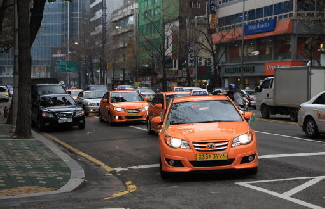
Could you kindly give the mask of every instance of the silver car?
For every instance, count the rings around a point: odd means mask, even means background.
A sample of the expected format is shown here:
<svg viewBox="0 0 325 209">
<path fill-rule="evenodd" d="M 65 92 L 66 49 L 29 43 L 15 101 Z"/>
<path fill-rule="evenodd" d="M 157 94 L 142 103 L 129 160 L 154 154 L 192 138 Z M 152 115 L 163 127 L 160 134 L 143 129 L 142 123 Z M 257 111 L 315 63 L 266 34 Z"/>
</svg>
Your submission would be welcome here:
<svg viewBox="0 0 325 209">
<path fill-rule="evenodd" d="M 1 101 L 5 101 L 8 102 L 9 100 L 9 91 L 7 87 L 8 86 L 2 85 L 0 87 L 0 99 Z"/>
<path fill-rule="evenodd" d="M 91 113 L 98 113 L 99 111 L 99 104 L 101 99 L 106 92 L 104 91 L 99 90 L 95 91 L 84 91 L 79 93 L 78 96 L 75 101 L 76 101 L 77 105 L 83 107 L 86 116 L 88 116 L 90 112 Z"/>
</svg>

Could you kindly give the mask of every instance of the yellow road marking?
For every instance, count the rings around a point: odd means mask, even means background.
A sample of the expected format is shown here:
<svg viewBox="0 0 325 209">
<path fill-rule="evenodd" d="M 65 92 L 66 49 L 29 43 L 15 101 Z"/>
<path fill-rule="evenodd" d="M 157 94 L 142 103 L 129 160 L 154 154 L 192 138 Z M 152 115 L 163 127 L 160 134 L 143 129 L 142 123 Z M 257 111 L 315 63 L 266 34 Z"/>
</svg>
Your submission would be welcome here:
<svg viewBox="0 0 325 209">
<path fill-rule="evenodd" d="M 281 121 L 277 120 L 266 119 L 260 118 L 256 118 L 256 120 L 258 120 L 268 122 L 272 122 L 283 123 L 295 125 L 299 125 L 297 124 L 299 123 L 295 122 Z"/>
<path fill-rule="evenodd" d="M 102 162 L 83 152 L 79 150 L 60 140 L 52 135 L 51 135 L 47 133 L 43 133 L 52 139 L 54 141 L 60 144 L 68 149 L 92 162 L 100 166 L 106 170 L 107 172 L 111 172 L 115 170 L 114 169 L 106 165 Z M 110 199 L 124 195 L 135 191 L 137 187 L 130 181 L 129 181 L 125 183 L 127 187 L 127 191 L 123 191 L 118 193 L 113 194 L 113 195 L 103 199 L 105 200 Z"/>
<path fill-rule="evenodd" d="M 104 198 L 104 200 L 110 199 L 124 195 L 132 192 L 136 191 L 137 188 L 136 185 L 135 185 L 130 181 L 129 181 L 125 183 L 127 187 L 127 191 L 123 191 L 123 192 L 116 193 L 111 196 Z"/>
</svg>

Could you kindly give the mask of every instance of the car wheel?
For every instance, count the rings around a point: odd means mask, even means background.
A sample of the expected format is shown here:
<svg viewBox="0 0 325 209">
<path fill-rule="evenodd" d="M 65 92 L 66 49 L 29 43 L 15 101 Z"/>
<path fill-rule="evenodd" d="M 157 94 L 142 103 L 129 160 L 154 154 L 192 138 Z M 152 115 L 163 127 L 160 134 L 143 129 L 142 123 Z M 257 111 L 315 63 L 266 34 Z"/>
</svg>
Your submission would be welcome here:
<svg viewBox="0 0 325 209">
<path fill-rule="evenodd" d="M 44 123 L 40 117 L 37 122 L 37 125 L 38 131 L 43 132 L 45 130 L 45 126 Z"/>
<path fill-rule="evenodd" d="M 85 112 L 85 116 L 88 116 L 89 114 L 86 110 L 85 106 L 83 106 L 84 112 Z"/>
<path fill-rule="evenodd" d="M 78 125 L 78 129 L 85 129 L 85 120 L 83 123 L 79 123 Z"/>
<path fill-rule="evenodd" d="M 108 115 L 108 117 L 107 121 L 109 125 L 114 126 L 115 125 L 112 121 L 112 117 L 110 113 L 109 111 L 107 115 Z"/>
<path fill-rule="evenodd" d="M 304 131 L 305 129 L 305 134 L 310 138 L 316 138 L 319 134 L 318 128 L 316 123 L 314 119 L 312 118 L 307 118 L 305 124 Z"/>
<path fill-rule="evenodd" d="M 102 122 L 103 122 L 102 116 L 100 110 L 99 112 L 99 121 Z"/>
<path fill-rule="evenodd" d="M 291 109 L 290 112 L 290 121 L 294 122 L 298 121 L 297 112 L 295 109 Z"/>
<path fill-rule="evenodd" d="M 268 119 L 270 116 L 269 107 L 266 105 L 262 105 L 261 108 L 261 112 L 262 118 Z"/>
<path fill-rule="evenodd" d="M 148 134 L 154 134 L 155 133 L 151 128 L 151 124 L 148 118 L 147 121 L 147 130 Z"/>
<path fill-rule="evenodd" d="M 167 179 L 171 179 L 172 178 L 172 174 L 169 172 L 163 171 L 162 168 L 162 163 L 160 160 L 160 175 L 161 179 L 166 180 Z"/>
<path fill-rule="evenodd" d="M 255 168 L 250 168 L 246 170 L 246 173 L 249 175 L 256 175 L 258 172 L 258 167 L 253 167 Z"/>
</svg>

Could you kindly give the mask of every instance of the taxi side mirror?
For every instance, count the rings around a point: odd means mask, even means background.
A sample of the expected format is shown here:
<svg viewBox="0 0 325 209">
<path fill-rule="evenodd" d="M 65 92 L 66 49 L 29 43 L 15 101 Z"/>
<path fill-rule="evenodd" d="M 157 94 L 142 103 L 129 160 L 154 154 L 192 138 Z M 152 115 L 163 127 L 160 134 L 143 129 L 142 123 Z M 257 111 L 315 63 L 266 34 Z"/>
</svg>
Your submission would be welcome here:
<svg viewBox="0 0 325 209">
<path fill-rule="evenodd" d="M 144 100 L 148 102 L 149 101 L 149 97 L 144 97 Z"/>
<path fill-rule="evenodd" d="M 245 120 L 250 120 L 250 118 L 251 118 L 253 113 L 251 112 L 244 112 L 244 116 Z"/>
<path fill-rule="evenodd" d="M 105 103 L 109 102 L 108 101 L 108 99 L 102 99 L 101 101 Z"/>
<path fill-rule="evenodd" d="M 159 109 L 162 109 L 162 104 L 160 103 L 156 104 L 154 106 Z"/>
<path fill-rule="evenodd" d="M 163 120 L 162 120 L 161 116 L 157 116 L 151 119 L 151 124 L 162 124 Z"/>
</svg>

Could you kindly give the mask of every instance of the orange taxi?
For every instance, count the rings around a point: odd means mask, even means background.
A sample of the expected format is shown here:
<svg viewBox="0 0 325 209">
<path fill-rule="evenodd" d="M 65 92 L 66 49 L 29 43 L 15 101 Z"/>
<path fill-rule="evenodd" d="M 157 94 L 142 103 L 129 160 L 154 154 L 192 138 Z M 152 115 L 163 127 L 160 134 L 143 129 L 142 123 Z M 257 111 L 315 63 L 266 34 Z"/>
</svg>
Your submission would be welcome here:
<svg viewBox="0 0 325 209">
<path fill-rule="evenodd" d="M 116 90 L 112 91 L 109 91 L 105 93 L 100 102 L 99 107 L 99 121 L 107 121 L 111 125 L 118 123 L 136 121 L 141 121 L 145 122 L 147 117 L 148 105 L 148 98 L 143 98 L 137 91 L 133 90 Z"/>
<path fill-rule="evenodd" d="M 148 108 L 147 125 L 147 130 L 149 134 L 152 134 L 157 133 L 160 131 L 161 127 L 160 125 L 156 126 L 152 126 L 150 122 L 151 119 L 157 116 L 163 116 L 166 110 L 170 100 L 173 98 L 179 97 L 190 96 L 190 92 L 188 91 L 170 91 L 166 92 L 159 92 L 153 99 L 150 103 Z"/>
<path fill-rule="evenodd" d="M 223 96 L 209 95 L 207 96 L 193 96 L 177 98 L 173 99 L 167 109 L 164 117 L 156 116 L 151 121 L 152 125 L 161 123 L 162 127 L 159 137 L 160 163 L 160 174 L 163 179 L 172 177 L 173 173 L 178 172 L 187 172 L 213 170 L 245 170 L 248 174 L 257 175 L 258 161 L 258 155 L 256 135 L 254 131 L 250 126 L 249 122 L 252 116 L 252 112 L 243 112 L 239 110 L 229 97 Z"/>
<path fill-rule="evenodd" d="M 66 92 L 72 96 L 74 100 L 75 99 L 77 98 L 79 93 L 85 90 L 81 89 L 66 89 Z"/>
</svg>

